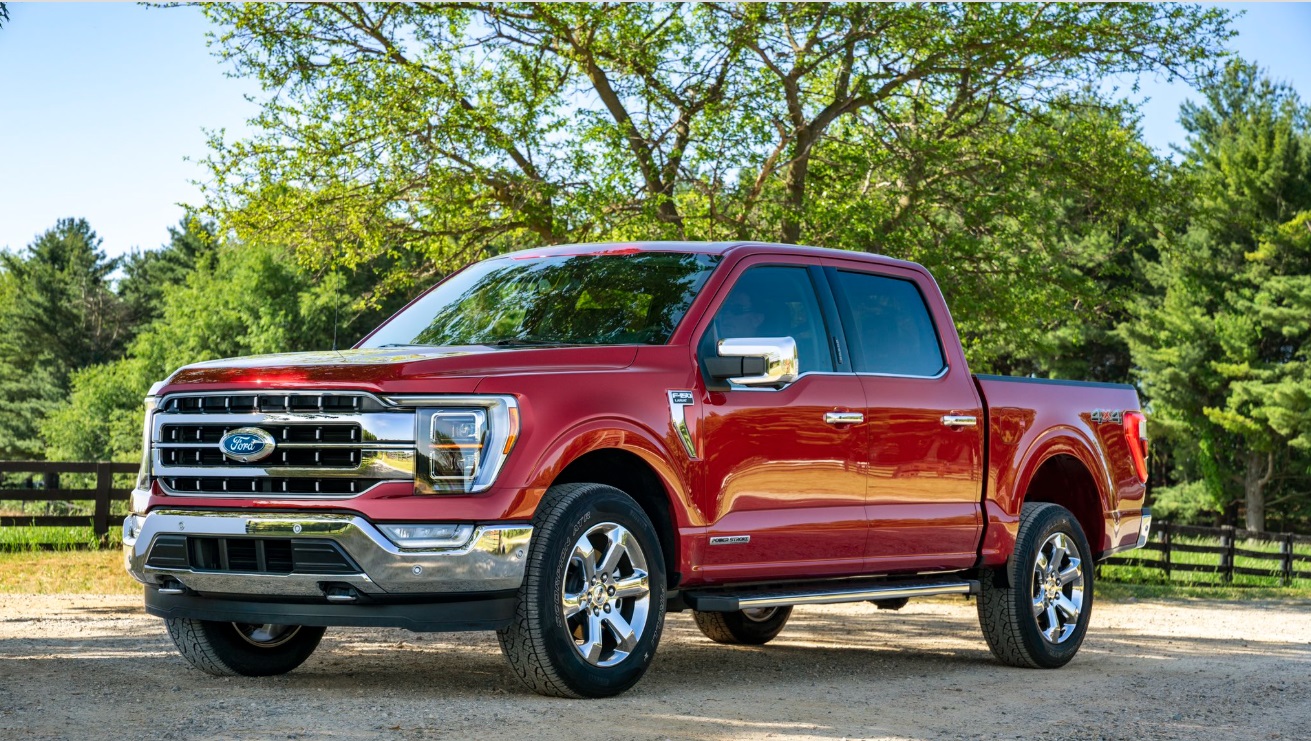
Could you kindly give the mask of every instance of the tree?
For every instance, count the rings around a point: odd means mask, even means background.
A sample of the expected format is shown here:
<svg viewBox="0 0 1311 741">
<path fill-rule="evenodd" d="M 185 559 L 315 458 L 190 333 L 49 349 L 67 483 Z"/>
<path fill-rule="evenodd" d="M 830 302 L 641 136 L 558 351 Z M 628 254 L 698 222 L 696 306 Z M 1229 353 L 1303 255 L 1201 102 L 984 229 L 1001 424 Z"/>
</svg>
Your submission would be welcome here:
<svg viewBox="0 0 1311 741">
<path fill-rule="evenodd" d="M 1154 71 L 1189 76 L 1206 67 L 1228 36 L 1226 12 L 1184 5 L 631 4 L 299 5 L 211 4 L 204 10 L 221 29 L 215 38 L 219 55 L 269 91 L 249 140 L 212 139 L 212 209 L 242 233 L 291 245 L 314 265 L 370 265 L 377 257 L 413 256 L 419 270 L 387 275 L 382 285 L 404 289 L 481 254 L 540 243 L 637 238 L 780 239 L 897 253 L 934 251 L 941 264 L 954 266 L 954 299 L 968 306 L 1007 306 L 1006 321 L 1030 331 L 1051 301 L 1074 303 L 1069 295 L 1032 304 L 995 278 L 1019 269 L 1026 288 L 1052 269 L 1053 242 L 1015 251 L 1019 237 L 990 240 L 924 237 L 967 235 L 972 228 L 942 207 L 944 194 L 989 192 L 970 176 L 1002 170 L 1015 129 L 1056 141 L 1070 106 L 1116 111 L 1115 101 L 1089 87 L 1105 75 Z M 842 239 L 841 216 L 848 211 L 873 220 L 859 229 L 867 240 Z M 1057 174 L 1029 151 L 1030 173 Z M 859 171 L 830 166 L 847 158 L 871 166 Z M 976 159 L 966 168 L 952 154 L 966 151 Z M 965 316 L 982 328 L 988 314 Z M 1033 194 L 1032 182 L 1020 182 L 1020 194 Z M 871 210 L 867 198 L 889 207 Z"/>
<path fill-rule="evenodd" d="M 48 458 L 72 460 L 135 460 L 139 457 L 143 411 L 142 400 L 152 383 L 163 380 L 179 367 L 191 363 L 232 356 L 320 349 L 350 345 L 400 306 L 394 301 L 373 307 L 359 297 L 366 294 L 372 275 L 335 272 L 316 275 L 295 261 L 286 248 L 255 244 L 226 244 L 213 248 L 212 259 L 200 259 L 182 283 L 175 283 L 163 296 L 159 318 L 139 333 L 125 358 L 83 369 L 72 376 L 70 398 L 40 424 Z"/>
<path fill-rule="evenodd" d="M 173 286 L 185 285 L 187 276 L 200 267 L 213 267 L 219 243 L 215 223 L 192 216 L 187 216 L 180 220 L 177 226 L 168 228 L 170 241 L 159 249 L 133 251 L 123 263 L 124 277 L 118 282 L 117 291 L 126 304 L 134 325 L 144 326 L 157 317 L 162 310 L 164 293 Z"/>
<path fill-rule="evenodd" d="M 1162 235 L 1159 260 L 1147 273 L 1159 295 L 1137 305 L 1134 319 L 1123 327 L 1160 429 L 1172 453 L 1180 485 L 1162 492 L 1166 504 L 1200 499 L 1214 508 L 1241 501 L 1249 529 L 1264 530 L 1271 491 L 1294 497 L 1311 482 L 1311 428 L 1306 420 L 1311 398 L 1311 318 L 1311 137 L 1307 110 L 1290 88 L 1271 82 L 1255 66 L 1235 61 L 1203 87 L 1204 103 L 1186 103 L 1180 118 L 1189 135 L 1179 186 L 1192 202 L 1185 227 Z"/>
<path fill-rule="evenodd" d="M 0 307 L 0 357 L 6 357 L 24 372 L 39 366 L 50 371 L 61 386 L 73 370 L 117 357 L 129 340 L 132 329 L 125 308 L 113 290 L 109 277 L 120 263 L 105 256 L 99 238 L 84 219 L 60 219 L 54 227 L 38 237 L 20 254 L 0 254 L 0 264 L 14 284 L 12 299 Z"/>
</svg>

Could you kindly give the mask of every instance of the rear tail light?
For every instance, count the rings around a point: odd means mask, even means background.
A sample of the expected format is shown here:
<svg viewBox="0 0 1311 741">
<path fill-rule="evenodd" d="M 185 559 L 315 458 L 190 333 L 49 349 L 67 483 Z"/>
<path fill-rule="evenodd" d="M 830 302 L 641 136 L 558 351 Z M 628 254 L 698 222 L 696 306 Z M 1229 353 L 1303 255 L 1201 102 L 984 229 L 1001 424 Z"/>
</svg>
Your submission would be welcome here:
<svg viewBox="0 0 1311 741">
<path fill-rule="evenodd" d="M 1149 450 L 1149 439 L 1147 433 L 1147 421 L 1145 415 L 1140 412 L 1126 412 L 1123 416 L 1123 428 L 1127 444 L 1136 474 L 1141 482 L 1146 483 L 1148 478 L 1147 461 Z"/>
</svg>

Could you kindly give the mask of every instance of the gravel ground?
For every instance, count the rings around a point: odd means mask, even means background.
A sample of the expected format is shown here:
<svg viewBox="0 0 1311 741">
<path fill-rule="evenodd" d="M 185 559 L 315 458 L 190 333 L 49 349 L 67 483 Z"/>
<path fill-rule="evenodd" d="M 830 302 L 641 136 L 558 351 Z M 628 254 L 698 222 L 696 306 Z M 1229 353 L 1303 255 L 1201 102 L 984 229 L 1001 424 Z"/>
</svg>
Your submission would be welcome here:
<svg viewBox="0 0 1311 741">
<path fill-rule="evenodd" d="M 0 596 L 0 738 L 355 738 L 656 739 L 764 738 L 1291 739 L 1311 737 L 1311 603 L 1140 602 L 1098 603 L 1088 639 L 1076 660 L 1057 671 L 1014 670 L 992 663 L 978 628 L 972 603 L 916 602 L 895 614 L 865 604 L 799 608 L 782 636 L 767 647 L 738 648 L 712 644 L 701 636 L 687 614 L 670 615 L 655 666 L 634 690 L 616 699 L 597 701 L 561 701 L 528 694 L 511 675 L 491 634 L 417 634 L 401 630 L 333 629 L 305 666 L 281 678 L 220 680 L 190 669 L 174 651 L 161 622 L 142 613 L 137 596 Z"/>
</svg>

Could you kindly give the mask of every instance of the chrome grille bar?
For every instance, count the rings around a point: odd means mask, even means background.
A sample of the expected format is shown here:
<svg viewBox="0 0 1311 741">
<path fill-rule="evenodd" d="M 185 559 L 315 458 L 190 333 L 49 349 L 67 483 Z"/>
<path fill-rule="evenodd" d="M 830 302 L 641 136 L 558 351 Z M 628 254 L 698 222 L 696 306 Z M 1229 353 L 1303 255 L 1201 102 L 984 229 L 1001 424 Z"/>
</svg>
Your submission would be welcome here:
<svg viewBox="0 0 1311 741">
<path fill-rule="evenodd" d="M 414 412 L 399 408 L 372 395 L 360 392 L 263 391 L 173 394 L 162 398 L 151 420 L 151 472 L 168 493 L 183 496 L 259 496 L 276 495 L 312 498 L 340 498 L 357 496 L 377 484 L 388 482 L 413 482 L 415 473 Z M 222 455 L 219 441 L 228 431 L 250 426 L 266 431 L 275 441 L 274 453 L 265 459 L 246 463 Z"/>
</svg>

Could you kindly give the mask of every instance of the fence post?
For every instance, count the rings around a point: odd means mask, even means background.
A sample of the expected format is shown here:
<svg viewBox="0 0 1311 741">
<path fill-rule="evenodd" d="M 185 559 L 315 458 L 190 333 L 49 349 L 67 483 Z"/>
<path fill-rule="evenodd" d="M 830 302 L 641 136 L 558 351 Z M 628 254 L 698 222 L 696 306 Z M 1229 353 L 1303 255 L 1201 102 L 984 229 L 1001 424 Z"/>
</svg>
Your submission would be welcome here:
<svg viewBox="0 0 1311 741">
<path fill-rule="evenodd" d="M 1281 585 L 1286 586 L 1290 586 L 1292 582 L 1293 561 L 1294 549 L 1294 542 L 1292 534 L 1286 534 L 1280 543 L 1281 557 Z"/>
<path fill-rule="evenodd" d="M 1235 548 L 1236 537 L 1234 533 L 1235 529 L 1233 525 L 1226 525 L 1221 536 L 1222 546 L 1225 550 L 1221 557 L 1222 580 L 1227 583 L 1232 583 L 1234 574 Z"/>
<path fill-rule="evenodd" d="M 1161 537 L 1163 560 L 1163 566 L 1167 582 L 1172 581 L 1171 556 L 1171 548 L 1172 536 L 1169 522 L 1162 522 L 1159 529 Z"/>
<path fill-rule="evenodd" d="M 101 546 L 107 545 L 108 540 L 108 528 L 110 509 L 110 497 L 113 486 L 112 468 L 108 462 L 97 462 L 96 467 L 96 478 L 93 523 L 93 531 Z"/>
</svg>

